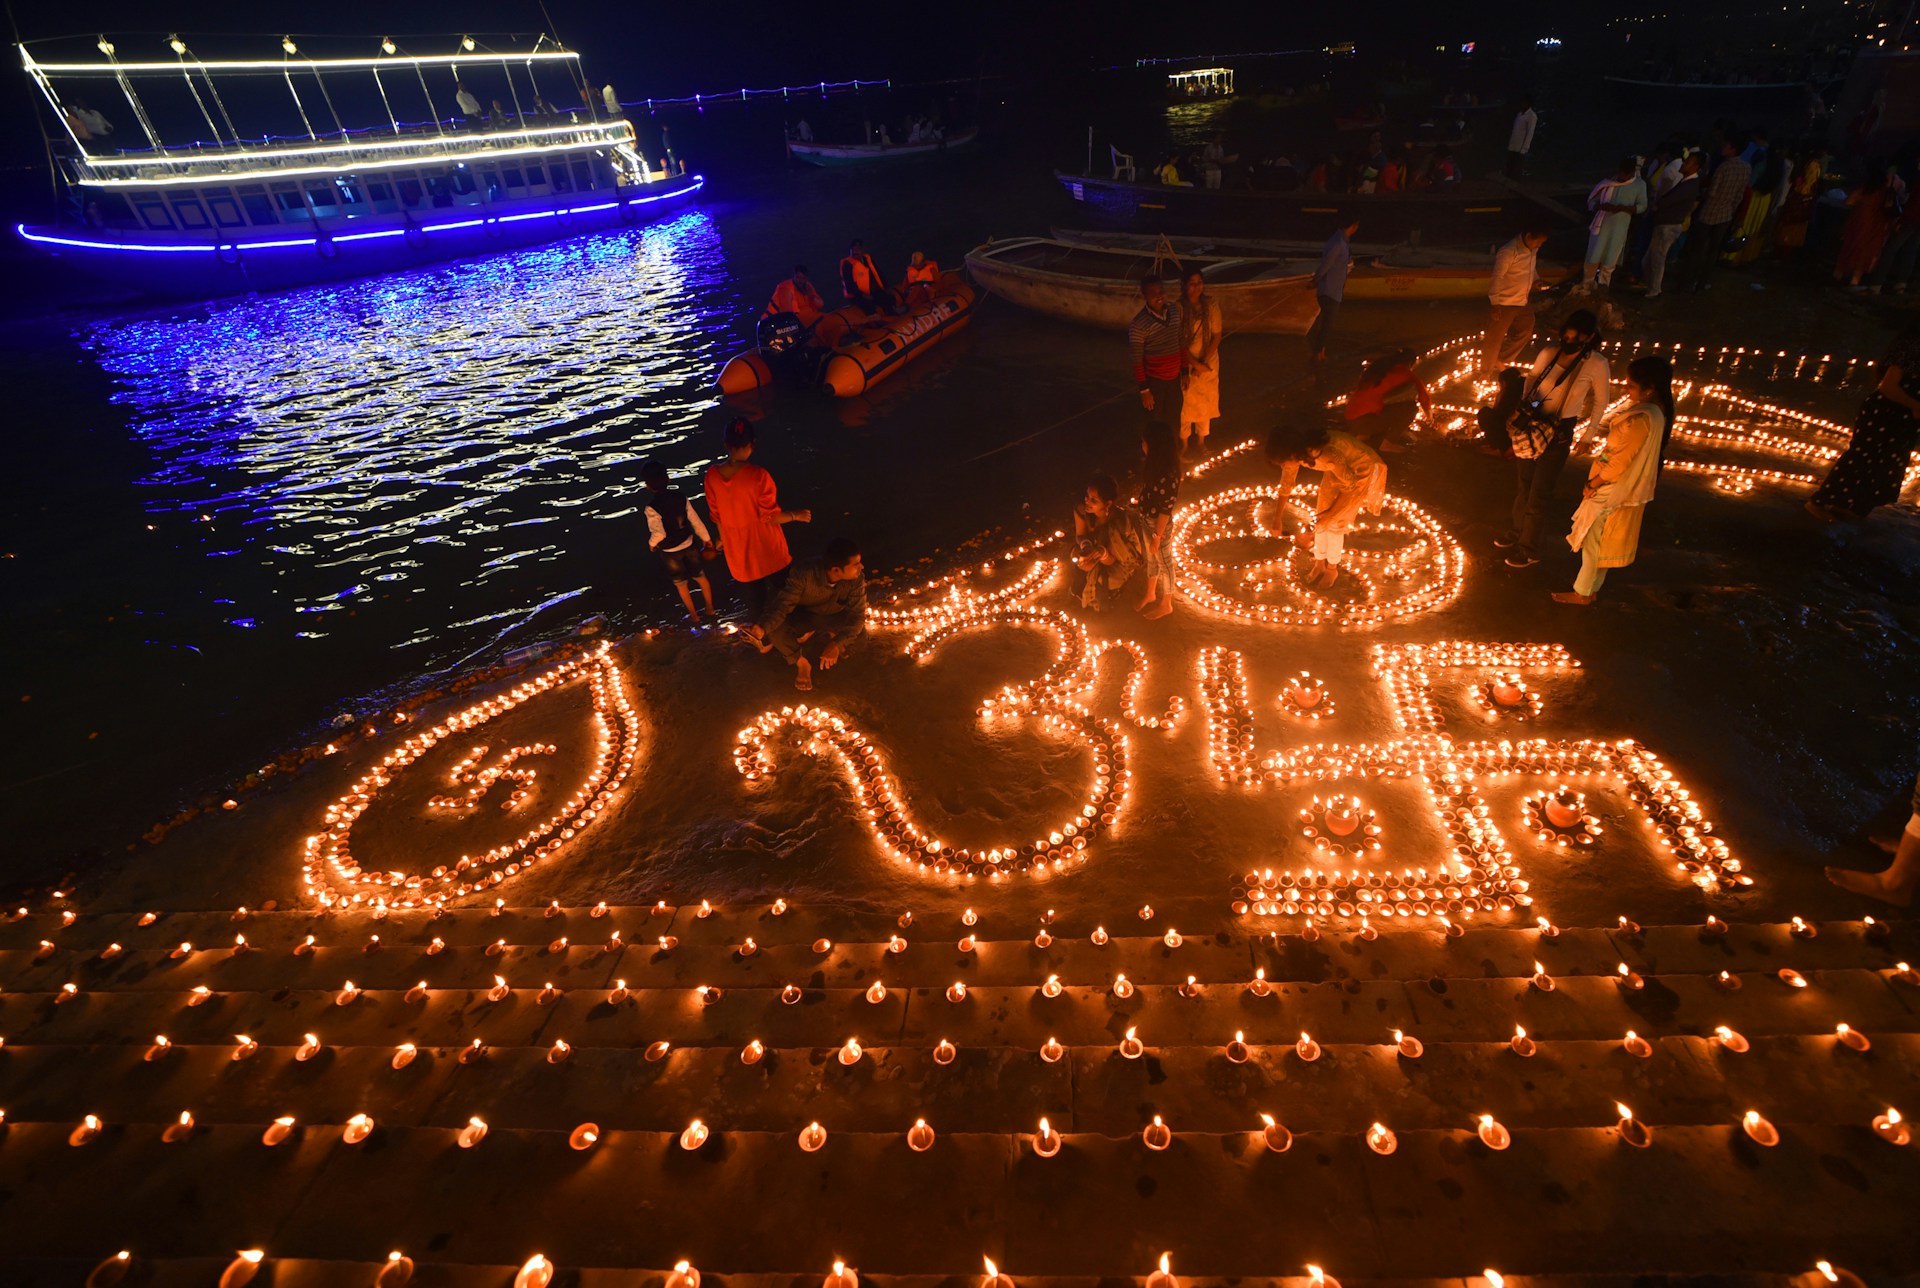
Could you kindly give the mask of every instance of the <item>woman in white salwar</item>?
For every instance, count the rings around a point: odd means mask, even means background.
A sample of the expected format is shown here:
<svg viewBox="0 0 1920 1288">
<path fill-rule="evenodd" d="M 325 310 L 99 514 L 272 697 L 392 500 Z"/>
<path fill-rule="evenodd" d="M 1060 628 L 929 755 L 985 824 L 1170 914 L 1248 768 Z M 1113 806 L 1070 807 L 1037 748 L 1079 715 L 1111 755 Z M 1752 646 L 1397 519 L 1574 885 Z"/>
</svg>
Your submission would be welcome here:
<svg viewBox="0 0 1920 1288">
<path fill-rule="evenodd" d="M 1604 423 L 1605 442 L 1595 456 L 1580 506 L 1576 509 L 1567 544 L 1582 557 L 1572 592 L 1555 592 L 1551 598 L 1564 604 L 1593 605 L 1609 569 L 1630 565 L 1636 556 L 1643 513 L 1654 493 L 1674 415 L 1671 365 L 1665 357 L 1649 355 L 1633 359 L 1626 374 L 1629 405 Z"/>
</svg>

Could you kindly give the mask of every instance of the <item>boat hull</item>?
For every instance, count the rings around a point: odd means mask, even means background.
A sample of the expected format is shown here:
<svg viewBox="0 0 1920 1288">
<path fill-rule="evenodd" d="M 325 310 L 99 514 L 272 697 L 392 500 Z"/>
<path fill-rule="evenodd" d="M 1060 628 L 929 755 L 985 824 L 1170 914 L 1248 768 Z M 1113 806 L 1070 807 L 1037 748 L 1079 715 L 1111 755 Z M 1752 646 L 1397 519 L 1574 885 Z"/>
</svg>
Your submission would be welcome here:
<svg viewBox="0 0 1920 1288">
<path fill-rule="evenodd" d="M 847 167 L 937 157 L 970 145 L 977 139 L 977 128 L 969 128 L 957 132 L 942 142 L 930 144 L 870 145 L 835 145 L 789 141 L 787 150 L 794 159 L 822 167 Z"/>
<path fill-rule="evenodd" d="M 1081 215 L 1099 225 L 1136 231 L 1324 240 L 1337 226 L 1358 220 L 1361 238 L 1370 241 L 1418 241 L 1430 245 L 1491 247 L 1553 215 L 1524 195 L 1490 182 L 1463 192 L 1347 194 L 1293 193 L 1169 186 L 1056 173 L 1056 178 Z"/>
<path fill-rule="evenodd" d="M 1105 280 L 1051 271 L 996 259 L 993 251 L 1006 248 L 988 244 L 968 254 L 967 271 L 982 288 L 1018 306 L 1057 318 L 1107 330 L 1125 330 L 1141 307 L 1138 279 L 1130 277 Z M 1302 334 L 1309 330 L 1319 310 L 1310 275 L 1302 274 L 1257 281 L 1209 285 L 1209 292 L 1220 307 L 1223 327 L 1230 332 Z"/>
<path fill-rule="evenodd" d="M 839 398 L 858 397 L 970 323 L 978 295 L 961 272 L 945 272 L 932 298 L 900 315 L 871 315 L 858 305 L 849 305 L 822 315 L 811 332 L 809 345 L 830 350 L 821 366 L 821 388 Z M 753 394 L 778 384 L 778 377 L 757 350 L 749 349 L 727 361 L 715 383 L 723 395 Z"/>
<path fill-rule="evenodd" d="M 472 258 L 584 234 L 646 223 L 685 208 L 705 185 L 703 176 L 690 175 L 634 187 L 574 194 L 569 201 L 546 196 L 481 208 L 432 209 L 415 222 L 391 217 L 285 230 L 273 238 L 263 229 L 238 229 L 238 240 L 189 243 L 157 233 L 21 226 L 16 230 L 26 241 L 88 275 L 151 295 L 196 298 L 285 289 L 404 270 L 430 264 Z"/>
</svg>

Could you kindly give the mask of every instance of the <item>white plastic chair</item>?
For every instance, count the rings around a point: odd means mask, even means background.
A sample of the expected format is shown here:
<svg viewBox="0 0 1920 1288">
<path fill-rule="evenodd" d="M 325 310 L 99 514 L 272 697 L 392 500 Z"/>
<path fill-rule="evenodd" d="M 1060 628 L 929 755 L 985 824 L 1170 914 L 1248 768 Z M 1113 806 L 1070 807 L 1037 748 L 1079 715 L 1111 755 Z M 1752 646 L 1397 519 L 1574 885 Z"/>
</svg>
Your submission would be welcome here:
<svg viewBox="0 0 1920 1288">
<path fill-rule="evenodd" d="M 1128 181 L 1134 181 L 1136 177 L 1135 161 L 1133 155 L 1121 152 L 1110 143 L 1109 148 L 1112 165 L 1112 178 L 1117 180 L 1123 178 Z"/>
</svg>

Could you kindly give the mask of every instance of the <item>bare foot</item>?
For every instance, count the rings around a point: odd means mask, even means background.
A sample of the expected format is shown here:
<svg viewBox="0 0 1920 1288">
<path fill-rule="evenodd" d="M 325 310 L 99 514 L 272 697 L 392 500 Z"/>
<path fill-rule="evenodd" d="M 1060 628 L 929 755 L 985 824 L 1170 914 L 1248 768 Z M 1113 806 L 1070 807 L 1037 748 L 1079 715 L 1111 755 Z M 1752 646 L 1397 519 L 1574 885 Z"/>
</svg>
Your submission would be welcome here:
<svg viewBox="0 0 1920 1288">
<path fill-rule="evenodd" d="M 1149 607 L 1142 610 L 1142 617 L 1151 620 L 1156 620 L 1166 617 L 1174 610 L 1174 598 L 1171 592 L 1162 596 Z"/>
<path fill-rule="evenodd" d="M 1337 566 L 1327 562 L 1323 566 L 1323 570 L 1316 575 L 1314 581 L 1315 586 L 1320 589 L 1329 589 L 1336 583 L 1339 577 L 1339 571 Z"/>
<path fill-rule="evenodd" d="M 1580 606 L 1589 606 L 1597 602 L 1597 596 L 1589 595 L 1583 595 L 1571 591 L 1567 592 L 1553 592 L 1550 597 L 1556 602 Z"/>
<path fill-rule="evenodd" d="M 1915 892 L 1911 884 L 1902 889 L 1888 882 L 1884 873 L 1868 873 L 1828 866 L 1824 871 L 1828 880 L 1843 889 L 1880 900 L 1899 907 L 1910 906 Z"/>
</svg>

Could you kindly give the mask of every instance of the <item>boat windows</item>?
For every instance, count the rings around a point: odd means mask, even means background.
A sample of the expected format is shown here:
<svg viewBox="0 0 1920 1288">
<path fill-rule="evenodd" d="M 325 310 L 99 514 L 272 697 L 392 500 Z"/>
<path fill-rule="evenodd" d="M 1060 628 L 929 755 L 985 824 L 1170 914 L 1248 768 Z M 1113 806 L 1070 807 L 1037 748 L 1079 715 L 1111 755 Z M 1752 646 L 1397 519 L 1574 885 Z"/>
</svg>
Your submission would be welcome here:
<svg viewBox="0 0 1920 1288">
<path fill-rule="evenodd" d="M 209 194 L 207 203 L 215 221 L 222 228 L 244 227 L 247 221 L 238 204 L 231 196 Z"/>
<path fill-rule="evenodd" d="M 527 185 L 525 177 L 519 168 L 511 166 L 503 167 L 501 174 L 506 186 L 510 191 L 514 189 L 524 189 Z"/>
<path fill-rule="evenodd" d="M 236 190 L 239 202 L 243 209 L 248 222 L 255 225 L 272 225 L 279 222 L 273 203 L 263 184 L 240 185 Z"/>
<path fill-rule="evenodd" d="M 209 227 L 210 222 L 202 203 L 196 199 L 176 196 L 172 200 L 173 210 L 180 227 L 192 229 Z"/>
<path fill-rule="evenodd" d="M 335 191 L 331 185 L 323 181 L 309 182 L 306 188 L 306 193 L 316 215 L 321 216 L 331 215 L 337 212 L 337 200 Z"/>
<path fill-rule="evenodd" d="M 310 219 L 312 214 L 299 191 L 292 190 L 292 185 L 275 185 L 276 197 L 285 220 L 294 222 Z M 290 190 L 279 190 L 283 188 Z"/>
<path fill-rule="evenodd" d="M 136 201 L 136 208 L 145 226 L 154 229 L 170 229 L 175 226 L 173 219 L 165 203 L 156 198 L 149 200 Z"/>
<path fill-rule="evenodd" d="M 463 166 L 451 172 L 448 178 L 449 185 L 453 193 L 459 196 L 468 196 L 476 193 L 477 187 L 472 174 Z"/>
<path fill-rule="evenodd" d="M 572 180 L 568 172 L 566 162 L 564 158 L 549 159 L 548 166 L 551 176 L 551 186 L 555 192 L 571 192 L 573 188 Z"/>
<path fill-rule="evenodd" d="M 367 195 L 377 213 L 393 213 L 399 209 L 392 186 L 386 182 L 375 180 L 367 183 Z"/>
<path fill-rule="evenodd" d="M 597 186 L 592 168 L 585 159 L 576 157 L 572 159 L 571 166 L 577 189 L 584 191 L 593 189 Z"/>
<path fill-rule="evenodd" d="M 485 169 L 480 172 L 486 188 L 487 200 L 494 201 L 502 200 L 507 196 L 499 175 L 491 169 Z"/>
<path fill-rule="evenodd" d="M 421 182 L 414 177 L 402 177 L 397 180 L 396 184 L 401 204 L 409 209 L 417 207 L 422 203 L 425 194 Z"/>
<path fill-rule="evenodd" d="M 344 206 L 364 204 L 366 199 L 363 189 L 357 180 L 345 177 L 336 177 L 333 183 L 339 194 L 340 203 Z"/>
</svg>

